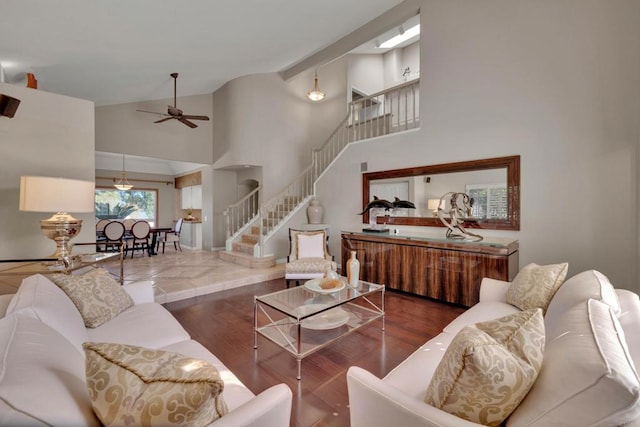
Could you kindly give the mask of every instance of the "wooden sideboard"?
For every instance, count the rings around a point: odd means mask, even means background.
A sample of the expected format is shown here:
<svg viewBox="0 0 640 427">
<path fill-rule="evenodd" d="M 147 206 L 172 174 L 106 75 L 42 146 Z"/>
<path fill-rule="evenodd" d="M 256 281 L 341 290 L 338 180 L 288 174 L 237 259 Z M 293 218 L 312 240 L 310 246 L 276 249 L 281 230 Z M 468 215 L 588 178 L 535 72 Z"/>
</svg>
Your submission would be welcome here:
<svg viewBox="0 0 640 427">
<path fill-rule="evenodd" d="M 509 281 L 517 274 L 519 267 L 517 240 L 486 238 L 478 242 L 440 238 L 436 235 L 415 234 L 407 233 L 401 235 L 342 231 L 342 271 L 346 271 L 346 264 L 351 250 L 355 250 L 361 266 L 360 279 L 386 285 L 388 289 L 398 290 L 469 307 L 478 302 L 481 279 L 486 277 Z"/>
</svg>

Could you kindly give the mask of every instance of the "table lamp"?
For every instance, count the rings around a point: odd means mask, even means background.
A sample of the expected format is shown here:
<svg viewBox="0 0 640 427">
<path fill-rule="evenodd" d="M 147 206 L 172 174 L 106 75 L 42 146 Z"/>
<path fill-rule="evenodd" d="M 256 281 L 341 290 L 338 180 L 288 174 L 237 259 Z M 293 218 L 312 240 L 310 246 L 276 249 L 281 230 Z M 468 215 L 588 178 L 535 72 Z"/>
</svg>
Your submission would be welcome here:
<svg viewBox="0 0 640 427">
<path fill-rule="evenodd" d="M 433 216 L 437 216 L 437 211 L 440 206 L 440 199 L 428 199 L 428 204 L 427 209 L 433 212 Z"/>
<path fill-rule="evenodd" d="M 82 220 L 74 218 L 67 212 L 81 213 L 94 212 L 95 201 L 95 185 L 93 181 L 86 181 L 54 177 L 22 176 L 20 183 L 20 196 L 19 207 L 20 211 L 37 212 L 55 212 L 50 218 L 40 221 L 42 231 L 46 237 L 56 242 L 56 251 L 50 256 L 62 260 L 68 259 L 70 255 L 69 241 L 81 231 Z"/>
</svg>

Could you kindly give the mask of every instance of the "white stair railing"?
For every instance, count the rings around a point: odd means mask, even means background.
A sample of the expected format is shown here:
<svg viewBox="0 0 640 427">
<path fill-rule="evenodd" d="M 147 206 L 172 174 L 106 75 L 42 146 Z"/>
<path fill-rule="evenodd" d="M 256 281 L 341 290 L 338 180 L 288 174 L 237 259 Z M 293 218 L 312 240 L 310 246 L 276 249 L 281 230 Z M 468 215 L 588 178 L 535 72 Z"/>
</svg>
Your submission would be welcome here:
<svg viewBox="0 0 640 427">
<path fill-rule="evenodd" d="M 306 198 L 314 193 L 314 189 L 315 177 L 313 171 L 313 167 L 309 166 L 300 174 L 280 193 L 261 205 L 259 210 L 260 214 L 259 222 L 260 226 L 260 246 L 259 257 L 263 256 L 264 243 L 277 229 L 295 210 Z"/>
<path fill-rule="evenodd" d="M 252 221 L 259 214 L 259 196 L 260 186 L 259 186 L 245 196 L 238 202 L 227 207 L 224 213 L 226 220 L 226 236 L 227 240 L 235 238 L 244 229 L 245 225 Z"/>
<path fill-rule="evenodd" d="M 348 126 L 350 130 L 350 142 L 367 139 L 415 128 L 419 127 L 419 78 L 368 96 L 357 99 L 351 103 L 349 121 Z"/>
<path fill-rule="evenodd" d="M 352 101 L 349 106 L 348 113 L 328 139 L 321 147 L 312 151 L 312 164 L 300 174 L 281 192 L 262 204 L 254 211 L 253 205 L 246 210 L 255 213 L 251 215 L 245 215 L 227 210 L 228 231 L 229 238 L 233 238 L 251 221 L 258 221 L 260 230 L 259 248 L 255 251 L 256 256 L 263 256 L 264 244 L 315 191 L 315 184 L 318 179 L 350 142 L 359 141 L 419 127 L 419 78 L 375 94 Z M 245 208 L 233 208 L 239 210 Z M 246 220 L 244 224 L 239 223 Z"/>
</svg>

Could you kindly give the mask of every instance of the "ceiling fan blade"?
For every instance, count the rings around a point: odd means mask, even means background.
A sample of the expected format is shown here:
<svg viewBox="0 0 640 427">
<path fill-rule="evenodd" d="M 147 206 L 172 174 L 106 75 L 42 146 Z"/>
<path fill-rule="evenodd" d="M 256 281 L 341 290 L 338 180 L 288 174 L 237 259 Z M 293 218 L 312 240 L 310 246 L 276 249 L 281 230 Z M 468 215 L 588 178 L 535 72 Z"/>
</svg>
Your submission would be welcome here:
<svg viewBox="0 0 640 427">
<path fill-rule="evenodd" d="M 173 119 L 175 119 L 175 117 L 168 117 L 152 122 L 155 123 L 160 123 Z"/>
<path fill-rule="evenodd" d="M 176 119 L 178 120 L 184 124 L 190 127 L 191 128 L 196 128 L 197 126 L 197 125 L 191 122 L 183 117 L 178 118 Z"/>
<path fill-rule="evenodd" d="M 155 114 L 159 115 L 168 116 L 168 114 L 157 112 L 150 111 L 144 110 L 137 110 L 135 111 L 146 113 Z"/>
<path fill-rule="evenodd" d="M 193 115 L 182 115 L 182 119 L 183 118 L 191 120 L 209 120 L 209 117 L 207 116 Z"/>
</svg>

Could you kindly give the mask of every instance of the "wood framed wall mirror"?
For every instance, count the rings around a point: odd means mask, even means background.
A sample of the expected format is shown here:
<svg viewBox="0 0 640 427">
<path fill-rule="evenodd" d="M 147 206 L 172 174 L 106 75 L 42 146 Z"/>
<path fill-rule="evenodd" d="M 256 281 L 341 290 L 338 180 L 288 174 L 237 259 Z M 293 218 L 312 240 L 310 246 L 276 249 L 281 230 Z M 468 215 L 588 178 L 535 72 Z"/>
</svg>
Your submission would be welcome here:
<svg viewBox="0 0 640 427">
<path fill-rule="evenodd" d="M 377 216 L 377 222 L 392 225 L 431 226 L 444 226 L 436 214 L 437 203 L 446 192 L 463 192 L 468 194 L 474 199 L 473 214 L 471 218 L 465 219 L 464 226 L 470 228 L 509 230 L 520 230 L 520 155 L 512 156 L 415 167 L 366 173 L 362 175 L 362 193 L 363 211 L 374 196 L 393 202 L 395 197 L 413 202 L 417 209 L 396 209 L 387 211 L 387 216 Z M 369 223 L 369 213 L 362 214 L 364 223 Z"/>
</svg>

